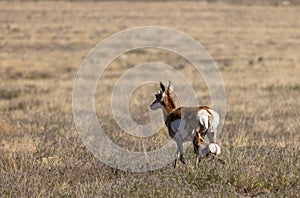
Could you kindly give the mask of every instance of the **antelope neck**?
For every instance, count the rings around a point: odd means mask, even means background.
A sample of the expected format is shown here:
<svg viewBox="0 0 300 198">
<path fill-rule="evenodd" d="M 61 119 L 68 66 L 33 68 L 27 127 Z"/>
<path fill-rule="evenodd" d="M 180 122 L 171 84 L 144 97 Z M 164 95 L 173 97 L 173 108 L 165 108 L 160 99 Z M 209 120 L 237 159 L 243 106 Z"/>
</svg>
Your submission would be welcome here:
<svg viewBox="0 0 300 198">
<path fill-rule="evenodd" d="M 176 109 L 176 107 L 172 99 L 173 98 L 169 98 L 161 105 L 163 106 L 162 109 L 165 123 L 166 123 L 168 115 L 175 109 Z"/>
<path fill-rule="evenodd" d="M 173 100 L 168 93 L 167 95 L 164 99 L 164 103 L 163 105 L 165 108 L 166 114 L 169 115 L 176 107 Z"/>
</svg>

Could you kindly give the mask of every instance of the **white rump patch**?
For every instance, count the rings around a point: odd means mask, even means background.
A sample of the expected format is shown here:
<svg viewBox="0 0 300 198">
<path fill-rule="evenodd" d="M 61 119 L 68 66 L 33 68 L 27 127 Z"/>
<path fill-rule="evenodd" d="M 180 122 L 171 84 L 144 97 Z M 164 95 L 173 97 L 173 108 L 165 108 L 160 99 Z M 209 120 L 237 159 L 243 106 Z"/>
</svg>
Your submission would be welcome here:
<svg viewBox="0 0 300 198">
<path fill-rule="evenodd" d="M 209 148 L 210 152 L 215 154 L 218 155 L 221 153 L 221 149 L 219 145 L 214 143 L 211 143 L 209 146 Z"/>
<path fill-rule="evenodd" d="M 217 129 L 218 126 L 220 121 L 220 117 L 218 113 L 215 111 L 210 109 L 209 111 L 212 115 L 214 119 L 213 120 L 210 124 L 211 124 L 211 130 L 213 130 Z"/>
<path fill-rule="evenodd" d="M 203 109 L 199 111 L 198 111 L 197 115 L 198 119 L 199 120 L 201 125 L 205 127 L 205 129 L 208 129 L 209 121 L 210 114 L 205 110 Z"/>
</svg>

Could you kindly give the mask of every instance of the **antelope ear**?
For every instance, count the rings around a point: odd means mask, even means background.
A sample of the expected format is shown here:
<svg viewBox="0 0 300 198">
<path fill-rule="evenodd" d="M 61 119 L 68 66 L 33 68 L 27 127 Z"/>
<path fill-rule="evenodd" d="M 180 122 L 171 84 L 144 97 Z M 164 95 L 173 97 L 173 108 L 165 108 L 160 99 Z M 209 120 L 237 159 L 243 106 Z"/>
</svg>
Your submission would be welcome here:
<svg viewBox="0 0 300 198">
<path fill-rule="evenodd" d="M 171 81 L 169 81 L 168 89 L 169 93 L 172 93 L 174 89 L 174 87 Z"/>
<path fill-rule="evenodd" d="M 165 87 L 161 81 L 159 81 L 160 85 L 161 92 L 163 93 L 165 91 Z"/>
</svg>

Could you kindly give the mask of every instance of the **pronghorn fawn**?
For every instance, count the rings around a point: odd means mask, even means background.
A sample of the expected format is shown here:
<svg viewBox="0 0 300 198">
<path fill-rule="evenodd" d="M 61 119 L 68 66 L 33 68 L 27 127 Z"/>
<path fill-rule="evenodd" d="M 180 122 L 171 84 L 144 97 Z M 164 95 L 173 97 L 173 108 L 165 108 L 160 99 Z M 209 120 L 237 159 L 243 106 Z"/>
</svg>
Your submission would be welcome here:
<svg viewBox="0 0 300 198">
<path fill-rule="evenodd" d="M 201 157 L 206 156 L 209 152 L 217 154 L 221 153 L 220 152 L 220 148 L 216 143 L 216 131 L 219 124 L 219 117 L 218 113 L 206 106 L 190 107 L 182 107 L 176 108 L 173 98 L 171 96 L 173 89 L 173 85 L 169 80 L 169 84 L 167 88 L 161 81 L 160 84 L 160 89 L 157 94 L 155 94 L 156 100 L 149 106 L 153 110 L 162 109 L 166 126 L 168 130 L 169 136 L 174 139 L 177 144 L 177 148 L 174 165 L 174 169 L 176 166 L 178 158 L 185 165 L 183 143 L 189 141 L 193 141 L 194 146 L 194 150 L 197 156 L 196 161 L 196 167 Z M 204 137 L 207 135 L 209 141 L 209 145 L 204 142 Z"/>
<path fill-rule="evenodd" d="M 196 153 L 196 157 L 195 166 L 197 167 L 201 159 L 202 158 L 207 156 L 210 154 L 218 155 L 221 153 L 221 149 L 219 145 L 215 143 L 213 143 L 207 144 L 204 140 L 204 135 L 200 135 L 202 134 L 200 132 L 196 132 L 193 140 L 194 152 Z M 223 164 L 226 164 L 224 163 L 226 162 L 221 159 L 217 158 L 217 160 Z"/>
</svg>

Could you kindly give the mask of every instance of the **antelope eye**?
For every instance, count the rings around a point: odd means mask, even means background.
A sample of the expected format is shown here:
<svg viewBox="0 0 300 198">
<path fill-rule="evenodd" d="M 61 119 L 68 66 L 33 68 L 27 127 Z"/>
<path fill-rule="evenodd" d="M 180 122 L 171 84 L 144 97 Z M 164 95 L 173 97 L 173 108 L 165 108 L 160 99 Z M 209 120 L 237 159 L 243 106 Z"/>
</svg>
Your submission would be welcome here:
<svg viewBox="0 0 300 198">
<path fill-rule="evenodd" d="M 155 94 L 156 99 L 161 99 L 161 94 Z"/>
</svg>

